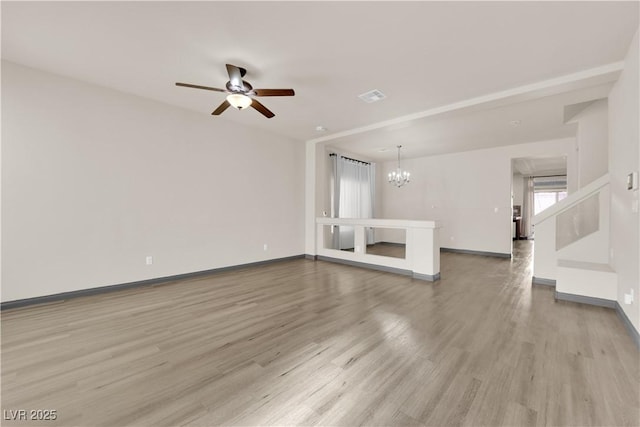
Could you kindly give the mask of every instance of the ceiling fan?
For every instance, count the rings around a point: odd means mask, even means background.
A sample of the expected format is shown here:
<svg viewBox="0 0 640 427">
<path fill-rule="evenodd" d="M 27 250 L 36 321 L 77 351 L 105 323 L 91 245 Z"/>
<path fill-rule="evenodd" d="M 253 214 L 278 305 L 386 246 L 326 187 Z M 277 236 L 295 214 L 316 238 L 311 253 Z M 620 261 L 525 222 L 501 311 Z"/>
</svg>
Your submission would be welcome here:
<svg viewBox="0 0 640 427">
<path fill-rule="evenodd" d="M 176 82 L 175 84 L 179 86 L 228 93 L 227 99 L 210 114 L 215 115 L 219 115 L 223 112 L 230 106 L 240 110 L 244 109 L 250 106 L 268 118 L 272 118 L 275 114 L 258 101 L 255 97 L 271 96 L 295 96 L 294 89 L 253 89 L 252 85 L 246 81 L 242 80 L 246 73 L 246 69 L 229 64 L 225 64 L 229 76 L 229 80 L 226 84 L 226 89 Z"/>
</svg>

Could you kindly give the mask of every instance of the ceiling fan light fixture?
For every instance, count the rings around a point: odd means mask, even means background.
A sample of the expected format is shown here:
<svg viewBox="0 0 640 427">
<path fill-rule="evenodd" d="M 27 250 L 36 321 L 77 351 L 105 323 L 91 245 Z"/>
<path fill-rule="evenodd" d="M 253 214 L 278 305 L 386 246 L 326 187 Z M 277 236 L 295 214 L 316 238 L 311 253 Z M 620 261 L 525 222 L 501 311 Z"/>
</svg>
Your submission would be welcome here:
<svg viewBox="0 0 640 427">
<path fill-rule="evenodd" d="M 250 97 L 243 94 L 229 94 L 226 98 L 230 105 L 239 110 L 244 109 L 248 107 L 252 104 L 252 100 Z"/>
</svg>

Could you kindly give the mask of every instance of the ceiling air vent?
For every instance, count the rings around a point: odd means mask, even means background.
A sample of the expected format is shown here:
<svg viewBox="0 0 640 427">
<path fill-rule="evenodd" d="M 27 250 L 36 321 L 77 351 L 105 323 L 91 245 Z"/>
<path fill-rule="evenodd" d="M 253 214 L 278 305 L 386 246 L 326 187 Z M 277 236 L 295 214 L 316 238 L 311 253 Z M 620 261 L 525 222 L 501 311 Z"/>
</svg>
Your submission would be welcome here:
<svg viewBox="0 0 640 427">
<path fill-rule="evenodd" d="M 372 103 L 383 99 L 387 97 L 380 91 L 376 89 L 369 91 L 358 96 L 360 99 L 367 103 Z"/>
</svg>

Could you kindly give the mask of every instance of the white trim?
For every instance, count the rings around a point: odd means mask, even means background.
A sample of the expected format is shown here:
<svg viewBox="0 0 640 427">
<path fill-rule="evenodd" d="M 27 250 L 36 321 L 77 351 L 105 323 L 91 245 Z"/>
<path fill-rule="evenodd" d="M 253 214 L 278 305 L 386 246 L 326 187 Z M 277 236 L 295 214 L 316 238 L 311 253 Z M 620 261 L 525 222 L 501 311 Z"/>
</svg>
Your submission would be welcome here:
<svg viewBox="0 0 640 427">
<path fill-rule="evenodd" d="M 533 217 L 533 224 L 537 225 L 549 218 L 554 217 L 561 212 L 575 205 L 579 202 L 589 197 L 605 186 L 609 184 L 610 180 L 609 174 L 606 174 L 583 187 L 579 190 L 568 195 L 565 199 L 561 200 L 552 206 L 546 209 Z"/>
<path fill-rule="evenodd" d="M 359 225 L 367 227 L 392 228 L 439 228 L 440 226 L 439 221 L 425 221 L 409 220 L 387 219 L 375 219 L 339 218 L 320 217 L 316 218 L 316 224 L 331 225 L 345 225 L 354 226 Z"/>
<path fill-rule="evenodd" d="M 479 106 L 485 104 L 492 107 L 498 106 L 493 104 L 518 102 L 542 96 L 548 96 L 560 91 L 574 90 L 583 87 L 615 81 L 624 67 L 624 61 L 617 62 L 546 80 L 539 82 L 476 97 L 434 108 L 361 127 L 340 132 L 309 140 L 308 142 L 315 143 L 324 142 L 369 131 L 418 119 L 433 116 L 444 113 Z"/>
</svg>

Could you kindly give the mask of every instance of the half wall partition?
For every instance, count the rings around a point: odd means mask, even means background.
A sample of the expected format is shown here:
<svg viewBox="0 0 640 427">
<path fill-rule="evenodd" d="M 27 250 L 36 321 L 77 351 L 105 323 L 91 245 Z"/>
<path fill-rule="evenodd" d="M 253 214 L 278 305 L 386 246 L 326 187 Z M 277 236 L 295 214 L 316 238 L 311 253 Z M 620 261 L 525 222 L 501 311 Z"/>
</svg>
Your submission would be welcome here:
<svg viewBox="0 0 640 427">
<path fill-rule="evenodd" d="M 440 279 L 440 247 L 438 239 L 438 229 L 441 225 L 436 221 L 417 221 L 409 220 L 333 218 L 321 217 L 316 219 L 316 251 L 318 259 L 366 267 L 408 275 L 420 280 L 434 281 Z M 371 245 L 367 245 L 367 235 L 371 233 L 371 229 L 384 230 L 388 235 L 403 236 L 404 243 L 392 242 L 400 247 L 398 251 L 380 252 L 370 250 Z M 340 227 L 348 227 L 353 230 L 353 246 L 348 248 L 335 247 L 335 233 L 339 233 Z"/>
</svg>

